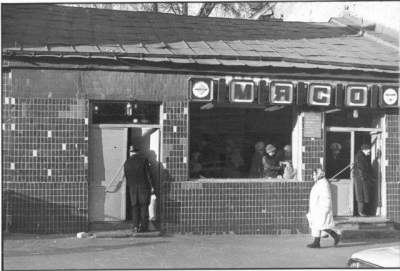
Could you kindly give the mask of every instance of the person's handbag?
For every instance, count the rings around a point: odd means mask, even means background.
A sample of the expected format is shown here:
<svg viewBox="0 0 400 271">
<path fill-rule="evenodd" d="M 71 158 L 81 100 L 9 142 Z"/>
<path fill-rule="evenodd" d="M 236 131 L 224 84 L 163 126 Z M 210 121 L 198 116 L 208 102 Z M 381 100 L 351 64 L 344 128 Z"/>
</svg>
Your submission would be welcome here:
<svg viewBox="0 0 400 271">
<path fill-rule="evenodd" d="M 149 210 L 149 220 L 151 221 L 155 221 L 157 218 L 157 212 L 156 208 L 157 202 L 157 198 L 155 194 L 153 193 L 150 198 L 150 202 L 148 210 Z"/>
</svg>

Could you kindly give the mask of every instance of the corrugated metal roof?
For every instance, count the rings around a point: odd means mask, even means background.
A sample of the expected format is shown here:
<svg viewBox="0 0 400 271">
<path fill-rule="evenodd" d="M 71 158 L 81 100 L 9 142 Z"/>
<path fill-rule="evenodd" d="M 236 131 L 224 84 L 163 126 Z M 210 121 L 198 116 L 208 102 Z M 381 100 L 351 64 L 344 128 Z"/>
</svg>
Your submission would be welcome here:
<svg viewBox="0 0 400 271">
<path fill-rule="evenodd" d="M 10 53 L 34 56 L 62 56 L 123 57 L 154 62 L 195 63 L 203 65 L 217 65 L 261 67 L 265 66 L 294 67 L 347 68 L 370 70 L 379 69 L 391 72 L 399 70 L 399 50 L 394 47 L 385 46 L 373 40 L 359 35 L 357 30 L 332 23 L 271 22 L 235 19 L 209 18 L 175 15 L 159 13 L 119 11 L 69 7 L 54 5 L 30 4 L 3 4 L 2 19 L 2 37 L 3 53 Z"/>
</svg>

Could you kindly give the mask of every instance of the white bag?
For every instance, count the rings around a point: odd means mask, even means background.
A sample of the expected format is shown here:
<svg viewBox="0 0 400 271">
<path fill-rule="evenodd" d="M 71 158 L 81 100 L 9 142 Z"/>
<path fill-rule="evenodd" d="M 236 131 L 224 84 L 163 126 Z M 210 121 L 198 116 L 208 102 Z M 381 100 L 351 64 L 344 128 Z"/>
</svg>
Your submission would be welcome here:
<svg viewBox="0 0 400 271">
<path fill-rule="evenodd" d="M 157 199 L 155 194 L 152 194 L 150 199 L 149 212 L 149 220 L 152 221 L 156 220 L 156 215 L 157 215 L 156 211 Z"/>
</svg>

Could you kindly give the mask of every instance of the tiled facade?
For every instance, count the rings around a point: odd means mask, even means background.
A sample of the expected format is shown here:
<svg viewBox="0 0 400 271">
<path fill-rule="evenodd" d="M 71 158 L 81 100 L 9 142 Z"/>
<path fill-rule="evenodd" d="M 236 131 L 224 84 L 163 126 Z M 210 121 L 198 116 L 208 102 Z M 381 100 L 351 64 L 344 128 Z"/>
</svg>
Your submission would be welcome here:
<svg viewBox="0 0 400 271">
<path fill-rule="evenodd" d="M 87 195 L 88 121 L 87 114 L 88 110 L 86 101 L 81 99 L 62 99 L 13 97 L 10 74 L 3 74 L 3 97 L 2 122 L 3 126 L 2 149 L 3 218 L 5 218 L 3 225 L 8 231 L 19 231 L 37 233 L 72 232 L 87 229 L 88 200 Z"/>
<path fill-rule="evenodd" d="M 96 96 L 87 96 L 89 91 L 84 87 L 77 92 L 82 99 L 58 97 L 68 92 L 53 93 L 57 98 L 46 98 L 47 89 L 36 98 L 34 94 L 46 81 L 41 72 L 33 74 L 20 71 L 18 80 L 13 80 L 11 73 L 3 73 L 2 78 L 3 130 L 2 163 L 3 195 L 3 225 L 7 230 L 39 233 L 74 232 L 88 229 L 88 171 L 87 167 L 88 155 L 88 101 Z M 188 177 L 189 149 L 189 106 L 186 89 L 182 87 L 187 77 L 178 79 L 180 85 L 174 88 L 186 93 L 175 100 L 170 97 L 162 102 L 161 123 L 162 138 L 161 219 L 163 230 L 171 232 L 206 234 L 218 233 L 253 234 L 274 234 L 308 232 L 308 225 L 305 217 L 308 207 L 308 196 L 312 185 L 311 172 L 324 159 L 324 131 L 320 138 L 303 136 L 302 163 L 302 182 L 290 181 L 285 182 L 246 180 L 225 181 L 221 180 L 190 181 Z M 389 110 L 386 119 L 386 124 L 388 135 L 386 139 L 386 151 L 388 163 L 386 170 L 388 217 L 396 221 L 400 221 L 400 204 L 399 200 L 400 188 L 400 141 L 399 128 L 400 116 L 398 110 Z M 28 74 L 32 77 L 30 84 L 38 78 L 43 84 L 32 84 L 34 88 L 28 90 L 24 85 L 23 77 Z M 141 83 L 150 85 L 151 76 L 139 74 Z M 162 87 L 158 86 L 153 98 L 163 95 Z M 101 98 L 106 99 L 118 97 L 113 92 Z M 64 84 L 66 80 L 58 78 L 58 84 Z M 169 80 L 168 90 L 174 86 Z M 131 74 L 129 78 L 135 78 L 139 75 Z M 18 87 L 13 87 L 13 82 L 18 82 Z M 91 74 L 83 78 L 93 78 Z M 117 73 L 112 78 L 119 78 Z M 89 90 L 94 94 L 95 88 Z M 71 73 L 78 78 L 79 74 Z M 159 74 L 160 81 L 164 78 Z"/>
<path fill-rule="evenodd" d="M 323 166 L 322 161 L 324 160 L 325 152 L 325 137 L 324 139 L 325 133 L 321 130 L 320 137 L 311 137 L 307 136 L 304 132 L 304 120 L 302 130 L 303 130 L 302 137 L 302 181 L 312 181 L 312 172 L 315 168 L 319 166 Z M 309 112 L 303 112 L 303 116 L 308 113 Z"/>
<path fill-rule="evenodd" d="M 391 219 L 397 223 L 400 223 L 400 111 L 398 110 L 387 111 L 386 120 L 387 133 L 386 144 L 386 158 L 388 162 L 386 167 L 387 199 L 387 217 Z"/>
<path fill-rule="evenodd" d="M 307 232 L 308 228 L 305 217 L 308 207 L 308 196 L 313 182 L 249 182 L 245 181 L 224 182 L 217 179 L 204 182 L 189 181 L 187 168 L 188 156 L 188 139 L 187 135 L 188 123 L 188 102 L 165 102 L 164 106 L 163 125 L 163 151 L 164 167 L 162 181 L 162 220 L 163 230 L 170 232 L 192 233 L 201 234 L 224 233 L 247 234 L 273 234 Z"/>
<path fill-rule="evenodd" d="M 305 217 L 308 207 L 308 197 L 312 182 L 245 182 L 222 182 L 218 180 L 210 180 L 205 182 L 197 181 L 177 182 L 169 184 L 169 192 L 164 203 L 164 231 L 173 232 L 203 234 L 286 234 L 304 232 L 309 231 Z"/>
<path fill-rule="evenodd" d="M 188 176 L 188 156 L 187 158 L 188 150 L 188 101 L 168 101 L 163 104 L 163 129 L 162 144 L 163 152 L 162 150 L 164 167 L 168 169 L 169 177 L 169 181 L 186 181 Z"/>
</svg>

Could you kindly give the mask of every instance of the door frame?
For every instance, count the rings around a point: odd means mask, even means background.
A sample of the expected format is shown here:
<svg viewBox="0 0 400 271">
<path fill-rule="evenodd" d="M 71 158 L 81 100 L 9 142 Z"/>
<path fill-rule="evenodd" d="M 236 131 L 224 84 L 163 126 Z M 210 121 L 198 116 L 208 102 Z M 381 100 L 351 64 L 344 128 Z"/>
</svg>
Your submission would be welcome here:
<svg viewBox="0 0 400 271">
<path fill-rule="evenodd" d="M 162 150 L 163 152 L 162 143 L 162 132 L 163 134 L 162 125 L 160 124 L 91 124 L 91 129 L 89 129 L 89 131 L 92 129 L 121 129 L 121 128 L 125 130 L 125 140 L 127 143 L 128 129 L 131 128 L 139 128 L 144 129 L 148 128 L 153 129 L 158 129 L 159 131 L 159 151 L 158 153 L 160 162 L 161 164 L 162 158 Z M 123 185 L 121 193 L 121 198 L 122 196 L 121 203 L 121 214 L 122 220 L 120 221 L 126 221 L 126 185 Z M 159 177 L 161 177 L 160 174 L 160 167 L 158 170 Z M 125 161 L 127 157 L 125 157 L 126 153 L 123 153 Z M 91 152 L 90 154 L 89 152 L 89 162 L 90 160 Z M 92 176 L 88 176 L 89 181 L 91 177 Z M 90 170 L 88 170 L 88 173 L 90 173 Z M 126 184 L 126 181 L 123 182 Z M 89 134 L 89 138 L 90 140 L 90 136 Z"/>
<path fill-rule="evenodd" d="M 122 126 L 110 126 L 106 127 L 94 124 L 93 126 L 92 124 L 89 130 L 89 133 L 91 132 L 95 129 L 104 130 L 109 129 L 107 130 L 120 129 L 124 132 L 124 136 L 123 140 L 127 143 L 127 128 Z M 121 211 L 120 216 L 122 221 L 126 220 L 126 189 L 125 185 L 122 185 L 120 189 L 121 189 Z M 92 184 L 91 182 L 92 178 L 91 173 L 92 169 L 90 168 L 89 167 L 88 174 L 88 189 L 91 189 Z M 89 154 L 88 159 L 89 163 L 88 166 L 91 167 L 93 166 L 92 161 L 91 163 L 93 155 L 92 150 L 89 146 L 88 152 L 89 150 Z M 125 152 L 122 153 L 123 162 L 126 158 L 127 145 L 124 145 Z M 110 222 L 108 221 L 88 221 L 91 222 Z M 89 140 L 93 140 L 93 139 L 90 134 L 89 135 Z M 126 184 L 125 180 L 123 180 L 123 184 Z M 108 193 L 106 188 L 105 193 Z M 88 202 L 90 202 L 90 200 L 88 197 Z M 119 169 L 117 173 L 121 172 L 120 171 Z M 91 145 L 90 141 L 88 145 Z M 89 213 L 92 210 L 88 210 Z M 114 181 L 113 179 L 112 182 Z"/>
<path fill-rule="evenodd" d="M 355 132 L 368 132 L 371 134 L 383 134 L 384 130 L 383 128 L 375 128 L 353 127 L 331 126 L 327 126 L 325 130 L 325 148 L 327 139 L 326 134 L 329 132 L 335 132 L 339 133 L 341 132 L 346 133 L 350 133 L 350 147 L 351 151 L 350 156 L 350 164 L 352 165 L 354 164 L 355 150 Z M 384 172 L 384 165 L 383 160 L 385 151 L 384 136 L 381 136 L 379 144 L 380 144 L 381 154 L 380 169 L 379 167 L 380 173 L 380 180 L 378 180 L 380 197 L 383 206 L 379 206 L 378 216 L 385 216 L 386 214 L 381 211 L 386 209 L 386 203 L 384 202 L 385 196 L 383 195 L 385 190 L 383 188 L 385 181 L 384 182 L 385 177 Z M 351 182 L 350 187 L 351 195 L 351 202 L 353 202 L 353 206 L 350 206 L 352 212 L 353 211 L 354 199 L 353 200 L 354 194 L 354 182 L 351 172 L 350 177 Z"/>
</svg>

